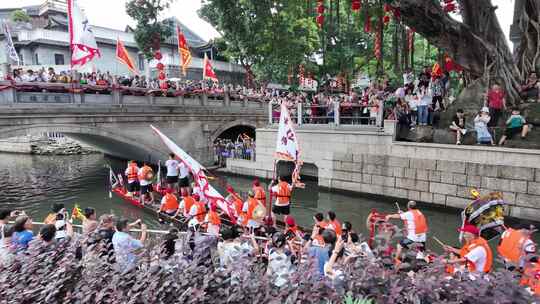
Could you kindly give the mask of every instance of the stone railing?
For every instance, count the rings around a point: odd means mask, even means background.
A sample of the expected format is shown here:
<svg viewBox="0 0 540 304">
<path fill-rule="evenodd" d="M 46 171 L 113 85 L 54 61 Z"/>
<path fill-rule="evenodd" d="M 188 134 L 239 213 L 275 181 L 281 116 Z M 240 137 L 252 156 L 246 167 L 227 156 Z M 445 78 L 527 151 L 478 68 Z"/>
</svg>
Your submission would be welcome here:
<svg viewBox="0 0 540 304">
<path fill-rule="evenodd" d="M 113 106 L 130 105 L 175 106 L 203 106 L 249 108 L 265 111 L 264 100 L 242 97 L 226 92 L 214 93 L 201 90 L 194 92 L 174 91 L 170 90 L 166 91 L 118 86 L 101 86 L 55 83 L 42 83 L 38 82 L 26 83 L 0 82 L 0 106 L 5 106 L 41 104 L 56 104 L 67 105 L 71 104 L 84 105 L 109 105 Z"/>
</svg>

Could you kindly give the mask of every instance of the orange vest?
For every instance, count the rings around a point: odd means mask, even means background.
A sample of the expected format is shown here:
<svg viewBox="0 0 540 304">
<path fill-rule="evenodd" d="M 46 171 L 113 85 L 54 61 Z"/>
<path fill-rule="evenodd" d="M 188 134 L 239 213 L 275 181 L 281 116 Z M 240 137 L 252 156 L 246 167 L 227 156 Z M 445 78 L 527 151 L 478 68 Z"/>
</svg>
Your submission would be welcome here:
<svg viewBox="0 0 540 304">
<path fill-rule="evenodd" d="M 243 202 L 239 199 L 235 197 L 234 200 L 234 207 L 236 212 L 239 217 L 243 215 L 242 208 L 243 210 Z"/>
<path fill-rule="evenodd" d="M 184 213 L 185 215 L 189 214 L 191 208 L 196 202 L 191 196 L 187 196 L 183 198 L 184 202 Z"/>
<path fill-rule="evenodd" d="M 257 186 L 253 188 L 253 189 L 255 193 L 255 198 L 263 203 L 267 202 L 266 201 L 266 194 L 264 190 L 261 186 Z"/>
<path fill-rule="evenodd" d="M 206 213 L 205 203 L 201 202 L 196 202 L 195 204 L 197 207 L 197 212 L 195 216 L 195 217 L 199 222 L 200 223 L 204 222 L 205 217 Z"/>
<path fill-rule="evenodd" d="M 139 175 L 138 176 L 139 180 L 147 180 L 147 177 L 149 173 L 153 172 L 151 168 L 150 167 L 145 165 L 146 166 L 143 166 L 141 171 Z"/>
<path fill-rule="evenodd" d="M 136 164 L 132 163 L 128 166 L 127 171 L 127 176 L 128 182 L 133 181 L 137 181 L 138 179 L 138 171 L 139 169 Z"/>
<path fill-rule="evenodd" d="M 522 285 L 529 286 L 531 290 L 535 295 L 540 296 L 540 263 L 530 263 L 525 266 L 524 272 L 521 281 L 520 279 L 520 284 Z"/>
<path fill-rule="evenodd" d="M 247 225 L 248 221 L 253 218 L 253 212 L 258 205 L 260 203 L 254 198 L 248 198 L 248 209 L 244 217 L 243 225 Z"/>
<path fill-rule="evenodd" d="M 177 199 L 176 196 L 170 193 L 167 193 L 164 197 L 165 201 L 163 207 L 162 205 L 162 210 L 168 211 L 169 210 L 176 210 L 179 208 L 179 204 Z"/>
<path fill-rule="evenodd" d="M 289 184 L 283 181 L 278 183 L 278 187 L 277 200 L 276 205 L 281 206 L 286 206 L 290 204 L 291 191 L 289 188 Z"/>
<path fill-rule="evenodd" d="M 316 225 L 323 229 L 327 229 L 329 225 L 328 222 L 327 222 L 323 220 L 324 221 L 317 222 Z"/>
<path fill-rule="evenodd" d="M 216 225 L 220 225 L 221 224 L 221 220 L 217 212 L 213 211 L 209 211 L 208 213 L 208 217 L 209 223 Z"/>
<path fill-rule="evenodd" d="M 342 228 L 340 222 L 337 220 L 332 220 L 334 221 L 330 221 L 327 226 L 328 228 L 334 230 L 336 234 L 338 237 L 341 236 L 342 232 Z"/>
<path fill-rule="evenodd" d="M 523 246 L 525 242 L 528 238 L 521 230 L 517 230 L 509 228 L 502 234 L 500 243 L 497 249 L 498 253 L 504 258 L 508 261 L 512 263 L 518 264 L 520 260 L 523 255 Z"/>
<path fill-rule="evenodd" d="M 491 270 L 493 259 L 492 252 L 486 240 L 481 237 L 477 237 L 477 238 L 468 244 L 467 244 L 460 250 L 460 254 L 463 259 L 470 251 L 471 251 L 477 247 L 483 247 L 486 253 L 486 261 L 484 267 L 481 271 L 487 274 Z M 472 272 L 477 272 L 476 266 L 472 263 L 467 261 L 467 268 Z"/>
<path fill-rule="evenodd" d="M 427 233 L 428 229 L 427 222 L 425 216 L 418 210 L 413 209 L 411 211 L 413 215 L 413 219 L 415 226 L 415 234 L 420 234 Z M 405 222 L 405 226 L 407 226 L 406 220 Z"/>
</svg>

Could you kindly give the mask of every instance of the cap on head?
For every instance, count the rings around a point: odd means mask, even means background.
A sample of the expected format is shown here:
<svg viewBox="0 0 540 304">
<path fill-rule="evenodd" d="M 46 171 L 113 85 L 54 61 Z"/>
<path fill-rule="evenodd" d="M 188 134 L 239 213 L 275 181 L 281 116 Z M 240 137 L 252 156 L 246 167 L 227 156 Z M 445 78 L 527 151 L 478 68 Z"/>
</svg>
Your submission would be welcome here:
<svg viewBox="0 0 540 304">
<path fill-rule="evenodd" d="M 478 236 L 480 235 L 480 231 L 479 230 L 476 226 L 472 225 L 468 224 L 470 225 L 465 225 L 465 226 L 459 229 L 458 230 L 458 231 L 463 232 L 470 233 L 476 236 Z"/>
<path fill-rule="evenodd" d="M 272 235 L 272 241 L 273 245 L 279 248 L 283 247 L 286 243 L 286 236 L 281 232 L 277 232 Z"/>
<path fill-rule="evenodd" d="M 489 113 L 489 108 L 487 107 L 482 107 L 481 112 L 488 113 Z"/>
<path fill-rule="evenodd" d="M 248 191 L 248 196 L 252 198 L 255 196 L 254 192 L 251 190 Z"/>
<path fill-rule="evenodd" d="M 409 201 L 407 204 L 407 207 L 410 209 L 415 209 L 417 208 L 417 204 L 416 201 L 411 201 L 413 200 Z"/>
<path fill-rule="evenodd" d="M 295 220 L 292 216 L 288 215 L 285 217 L 285 221 L 286 225 L 290 226 L 291 227 L 296 226 Z"/>
</svg>

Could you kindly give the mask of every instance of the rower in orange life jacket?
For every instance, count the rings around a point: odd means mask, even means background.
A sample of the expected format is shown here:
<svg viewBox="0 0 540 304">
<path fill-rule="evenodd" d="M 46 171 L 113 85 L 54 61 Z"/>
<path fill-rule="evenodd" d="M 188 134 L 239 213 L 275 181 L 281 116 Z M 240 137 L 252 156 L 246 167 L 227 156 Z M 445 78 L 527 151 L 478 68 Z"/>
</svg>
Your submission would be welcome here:
<svg viewBox="0 0 540 304">
<path fill-rule="evenodd" d="M 192 218 L 196 220 L 197 224 L 201 224 L 204 222 L 206 215 L 206 207 L 204 202 L 199 201 L 198 196 L 199 195 L 194 195 L 195 202 L 191 207 L 189 214 Z"/>
<path fill-rule="evenodd" d="M 138 176 L 139 169 L 136 162 L 133 160 L 128 163 L 128 166 L 126 170 L 125 169 L 125 174 L 127 178 L 127 196 L 133 196 L 134 192 L 138 192 L 140 188 Z"/>
<path fill-rule="evenodd" d="M 217 211 L 217 206 L 214 202 L 210 204 L 210 209 L 206 215 L 205 217 L 205 221 L 207 224 L 207 233 L 208 233 L 215 236 L 219 236 L 220 232 L 221 224 L 221 220 L 219 215 Z"/>
<path fill-rule="evenodd" d="M 531 258 L 531 262 L 527 263 L 526 264 L 523 271 L 523 275 L 520 281 L 520 285 L 525 286 L 529 288 L 531 292 L 537 296 L 540 296 L 540 264 L 538 255 Z"/>
<path fill-rule="evenodd" d="M 407 205 L 409 210 L 406 212 L 400 212 L 396 214 L 387 215 L 385 219 L 387 221 L 390 219 L 400 219 L 404 221 L 404 225 L 407 232 L 405 238 L 401 240 L 397 247 L 396 254 L 396 259 L 401 261 L 401 255 L 403 248 L 409 249 L 409 246 L 415 243 L 418 244 L 419 255 L 420 257 L 425 249 L 426 236 L 428 231 L 427 221 L 425 217 L 417 208 L 415 201 L 409 201 Z"/>
<path fill-rule="evenodd" d="M 326 223 L 328 223 L 327 228 L 333 230 L 336 234 L 337 237 L 340 237 L 342 234 L 342 229 L 341 224 L 336 218 L 336 214 L 332 211 L 328 211 L 328 215 L 329 221 Z"/>
<path fill-rule="evenodd" d="M 263 205 L 255 198 L 255 194 L 252 189 L 248 193 L 248 200 L 243 204 L 242 211 L 244 215 L 241 224 L 246 227 L 252 229 L 258 229 L 261 225 L 261 221 L 264 216 L 266 212 Z"/>
<path fill-rule="evenodd" d="M 182 211 L 182 213 L 185 218 L 189 217 L 189 212 L 196 201 L 195 197 L 199 198 L 198 197 L 197 193 L 192 196 L 190 195 L 188 190 L 182 189 L 181 191 L 183 198 L 181 202 L 178 210 L 175 216 L 176 218 Z"/>
<path fill-rule="evenodd" d="M 146 203 L 146 196 L 149 195 L 150 199 L 150 204 L 153 204 L 155 200 L 154 198 L 152 184 L 153 172 L 152 168 L 148 166 L 146 162 L 145 162 L 138 172 L 138 177 L 141 190 L 141 197 L 140 199 L 142 204 Z"/>
<path fill-rule="evenodd" d="M 493 257 L 492 252 L 487 241 L 480 236 L 480 233 L 477 227 L 473 225 L 466 225 L 458 231 L 463 232 L 463 237 L 465 241 L 465 245 L 459 250 L 455 248 L 445 245 L 444 247 L 445 251 L 459 255 L 459 258 L 447 260 L 445 262 L 452 265 L 458 264 L 465 265 L 469 272 L 477 274 L 486 273 L 490 272 L 493 262 Z"/>
<path fill-rule="evenodd" d="M 174 216 L 177 212 L 179 208 L 179 205 L 178 200 L 174 194 L 173 193 L 174 190 L 172 188 L 168 188 L 166 189 L 166 193 L 162 198 L 160 207 L 159 212 L 163 212 L 167 214 L 167 215 Z"/>
<path fill-rule="evenodd" d="M 284 177 L 280 176 L 278 184 L 271 187 L 271 191 L 273 192 L 276 197 L 272 211 L 275 214 L 290 215 L 290 202 L 293 186 L 286 182 Z"/>
<path fill-rule="evenodd" d="M 316 213 L 313 218 L 315 223 L 315 226 L 319 228 L 318 229 L 319 233 L 314 237 L 312 241 L 312 245 L 323 247 L 325 246 L 324 240 L 322 236 L 322 231 L 328 227 L 328 223 L 324 220 L 324 215 L 321 213 Z"/>
<path fill-rule="evenodd" d="M 242 220 L 245 216 L 243 210 L 242 212 L 244 202 L 242 200 L 230 185 L 228 185 L 226 190 L 229 194 L 226 199 L 229 203 L 233 204 L 233 206 L 240 224 L 242 224 Z"/>
<path fill-rule="evenodd" d="M 501 236 L 497 250 L 500 256 L 504 259 L 505 265 L 509 270 L 513 270 L 517 268 L 523 268 L 525 264 L 525 259 L 527 255 L 534 254 L 536 251 L 536 244 L 530 239 L 532 230 L 526 229 L 518 229 L 508 228 Z"/>
<path fill-rule="evenodd" d="M 266 194 L 264 189 L 260 184 L 259 180 L 255 180 L 253 183 L 253 187 L 252 190 L 254 191 L 255 195 L 254 197 L 261 203 L 264 205 L 266 205 Z"/>
</svg>

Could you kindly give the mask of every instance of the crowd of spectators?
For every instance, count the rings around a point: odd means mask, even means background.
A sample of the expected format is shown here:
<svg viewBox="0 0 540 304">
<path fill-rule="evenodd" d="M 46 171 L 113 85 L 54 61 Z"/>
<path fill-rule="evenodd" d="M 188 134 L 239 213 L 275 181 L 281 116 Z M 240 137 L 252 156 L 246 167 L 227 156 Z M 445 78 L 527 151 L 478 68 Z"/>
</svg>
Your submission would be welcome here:
<svg viewBox="0 0 540 304">
<path fill-rule="evenodd" d="M 214 159 L 215 163 L 221 167 L 225 167 L 227 158 L 238 159 L 242 159 L 255 161 L 255 140 L 251 138 L 247 137 L 238 136 L 238 138 L 234 141 L 230 139 L 218 138 L 214 144 Z"/>
</svg>

